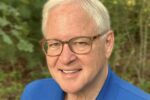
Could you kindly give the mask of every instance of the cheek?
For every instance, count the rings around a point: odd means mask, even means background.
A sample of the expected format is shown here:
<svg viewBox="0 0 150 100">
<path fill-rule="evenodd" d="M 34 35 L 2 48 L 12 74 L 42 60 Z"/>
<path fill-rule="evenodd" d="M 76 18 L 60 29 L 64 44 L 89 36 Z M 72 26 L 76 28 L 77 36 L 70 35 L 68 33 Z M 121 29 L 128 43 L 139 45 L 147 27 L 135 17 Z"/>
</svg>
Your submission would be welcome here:
<svg viewBox="0 0 150 100">
<path fill-rule="evenodd" d="M 57 74 L 56 61 L 57 63 L 57 58 L 55 57 L 48 57 L 47 55 L 46 59 L 48 67 L 48 69 L 52 77 L 54 78 L 57 76 L 56 72 Z"/>
<path fill-rule="evenodd" d="M 50 69 L 54 68 L 56 66 L 57 58 L 58 57 L 52 57 L 46 56 L 46 59 L 49 70 Z"/>
<path fill-rule="evenodd" d="M 98 42 L 97 45 L 93 45 L 92 49 L 90 53 L 85 55 L 82 55 L 78 57 L 83 64 L 89 67 L 99 67 L 104 64 L 102 63 L 105 63 L 105 50 L 104 45 L 100 45 Z"/>
<path fill-rule="evenodd" d="M 99 71 L 102 67 L 106 65 L 105 51 L 103 47 L 101 46 L 96 46 L 98 47 L 94 46 L 96 47 L 92 50 L 94 51 L 90 51 L 92 52 L 90 53 L 84 58 L 83 57 L 84 62 L 86 65 L 87 66 L 88 66 L 87 70 L 88 69 L 91 71 L 95 71 L 95 72 Z"/>
<path fill-rule="evenodd" d="M 81 57 L 79 57 L 81 63 L 85 71 L 86 76 L 87 74 L 91 74 L 96 72 L 100 70 L 102 63 L 102 57 L 99 52 L 95 51 L 96 52 L 92 52 L 87 55 L 85 55 Z"/>
</svg>

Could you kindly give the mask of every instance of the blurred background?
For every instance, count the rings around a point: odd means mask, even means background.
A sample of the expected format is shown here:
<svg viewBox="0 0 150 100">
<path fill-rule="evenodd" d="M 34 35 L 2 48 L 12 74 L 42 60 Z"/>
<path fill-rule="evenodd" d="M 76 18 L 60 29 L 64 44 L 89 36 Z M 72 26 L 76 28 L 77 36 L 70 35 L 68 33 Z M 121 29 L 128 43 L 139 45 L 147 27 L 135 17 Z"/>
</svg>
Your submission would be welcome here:
<svg viewBox="0 0 150 100">
<path fill-rule="evenodd" d="M 46 0 L 1 0 L 0 3 L 0 100 L 19 100 L 21 94 L 26 84 L 34 80 L 47 77 L 50 77 L 47 67 L 45 59 L 44 54 L 41 49 L 39 42 L 42 38 L 41 25 L 41 17 L 42 7 Z M 112 56 L 110 60 L 110 64 L 113 70 L 120 76 L 124 79 L 129 81 L 133 84 L 137 86 L 145 91 L 150 93 L 150 0 L 100 0 L 105 4 L 108 9 L 110 13 L 112 24 L 112 28 L 115 33 L 115 47 Z"/>
</svg>

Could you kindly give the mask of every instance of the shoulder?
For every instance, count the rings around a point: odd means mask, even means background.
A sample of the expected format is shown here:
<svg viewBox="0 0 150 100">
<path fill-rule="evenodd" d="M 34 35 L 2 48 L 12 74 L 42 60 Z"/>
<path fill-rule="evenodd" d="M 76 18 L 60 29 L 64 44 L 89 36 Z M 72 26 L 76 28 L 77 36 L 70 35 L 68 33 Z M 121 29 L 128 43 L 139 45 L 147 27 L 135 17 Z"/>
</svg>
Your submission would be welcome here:
<svg viewBox="0 0 150 100">
<path fill-rule="evenodd" d="M 28 88 L 33 88 L 34 89 L 39 88 L 43 88 L 48 86 L 53 87 L 54 87 L 54 88 L 58 86 L 56 82 L 51 78 L 46 78 L 44 79 L 36 80 L 30 83 L 25 87 Z"/>
<path fill-rule="evenodd" d="M 51 78 L 46 78 L 44 79 L 36 80 L 28 84 L 25 88 L 25 90 L 28 90 L 32 92 L 34 90 L 35 92 L 39 92 L 44 91 L 51 89 L 49 90 L 55 90 L 59 89 L 59 87 L 57 83 Z"/>
<path fill-rule="evenodd" d="M 28 84 L 25 88 L 21 97 L 21 100 L 44 100 L 42 99 L 46 100 L 48 98 L 54 98 L 55 94 L 59 93 L 60 91 L 61 93 L 61 90 L 59 86 L 54 80 L 50 78 L 45 78 L 47 79 L 42 79 L 34 81 Z"/>
<path fill-rule="evenodd" d="M 126 81 L 119 78 L 118 76 L 114 75 L 114 79 L 113 84 L 116 85 L 116 86 L 118 90 L 118 94 L 116 99 L 119 100 L 150 100 L 150 95 L 137 87 Z"/>
</svg>

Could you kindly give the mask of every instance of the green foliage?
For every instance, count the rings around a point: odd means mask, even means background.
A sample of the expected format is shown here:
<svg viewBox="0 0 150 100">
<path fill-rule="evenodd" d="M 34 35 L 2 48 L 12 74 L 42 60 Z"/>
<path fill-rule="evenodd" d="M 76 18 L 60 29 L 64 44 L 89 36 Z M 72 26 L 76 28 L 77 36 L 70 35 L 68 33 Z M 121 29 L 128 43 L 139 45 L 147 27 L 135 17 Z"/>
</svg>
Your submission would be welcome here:
<svg viewBox="0 0 150 100">
<path fill-rule="evenodd" d="M 41 26 L 41 12 L 43 4 L 46 0 L 1 0 L 0 3 L 0 51 L 1 49 L 0 56 L 0 100 L 19 100 L 20 95 L 26 83 L 30 82 L 29 81 L 44 77 L 49 77 L 48 71 L 46 67 L 44 56 L 40 47 L 39 41 L 42 37 Z M 150 4 L 149 0 L 101 0 L 107 7 L 110 13 L 112 24 L 112 28 L 115 34 L 115 47 L 111 58 L 110 63 L 112 67 L 120 76 L 143 89 L 148 92 L 150 92 L 150 76 L 149 70 L 150 62 L 150 29 Z"/>
<path fill-rule="evenodd" d="M 21 75 L 20 77 L 21 73 L 18 72 L 20 71 L 12 71 L 14 72 L 7 73 L 7 74 L 3 72 L 0 72 L 0 77 L 1 75 L 0 80 L 0 88 L 1 86 L 0 91 L 0 99 L 3 100 L 4 99 L 5 100 L 7 96 L 7 99 L 16 100 L 16 99 L 19 100 L 20 95 L 19 97 L 18 93 L 22 92 L 23 86 L 18 80 L 21 80 Z M 9 78 L 12 77 L 13 77 L 13 79 Z M 9 81 L 11 82 L 8 82 Z"/>
<path fill-rule="evenodd" d="M 148 71 L 150 68 L 149 69 L 150 63 L 150 51 L 149 53 L 150 47 L 150 33 L 150 6 L 150 2 L 147 0 L 144 1 L 140 0 L 103 0 L 103 1 L 108 8 L 109 11 L 111 16 L 112 24 L 112 29 L 114 30 L 115 36 L 115 46 L 113 54 L 110 61 L 113 68 L 117 73 L 125 79 L 142 88 L 146 91 L 150 92 L 150 85 L 148 80 L 149 80 L 150 75 Z"/>
<path fill-rule="evenodd" d="M 1 16 L 0 21 L 2 24 L 0 26 L 0 34 L 2 37 L 2 39 L 4 43 L 4 46 L 6 42 L 6 45 L 15 46 L 14 44 L 17 44 L 16 52 L 18 49 L 24 51 L 33 52 L 33 44 L 27 39 L 26 38 L 29 33 L 29 31 L 26 31 L 30 29 L 27 26 L 27 22 L 23 21 L 21 18 L 19 11 L 15 8 L 14 8 L 11 6 L 4 3 L 0 3 L 0 7 L 1 7 L 0 11 Z M 8 10 L 9 9 L 11 10 Z"/>
<path fill-rule="evenodd" d="M 43 0 L 37 0 L 39 1 L 31 0 L 17 0 L 19 1 L 11 0 L 1 0 L 0 3 L 0 50 L 3 52 L 0 52 L 0 71 L 1 69 L 0 76 L 0 88 L 1 86 L 0 90 L 0 99 L 7 99 L 14 100 L 18 99 L 19 100 L 20 94 L 25 84 L 31 80 L 34 79 L 47 76 L 47 71 L 45 71 L 46 67 L 42 67 L 44 63 L 42 50 L 40 48 L 39 41 L 42 37 L 41 29 L 40 28 L 41 18 L 41 14 L 42 6 L 45 1 Z M 35 72 L 42 73 L 35 76 L 35 73 L 33 76 L 33 72 Z"/>
<path fill-rule="evenodd" d="M 37 53 L 34 52 L 38 52 L 39 56 L 39 61 L 41 60 L 40 55 L 42 54 L 39 50 L 40 47 L 38 42 L 42 36 L 40 28 L 41 12 L 41 5 L 45 2 L 43 1 L 36 1 L 23 0 L 19 1 L 1 0 L 0 7 L 0 42 L 1 44 L 0 49 L 2 49 L 4 51 L 0 53 L 1 56 L 0 60 L 6 61 L 10 61 L 10 63 L 12 62 L 17 63 L 17 61 L 13 60 L 20 57 L 26 59 L 30 58 L 29 57 L 29 55 L 27 56 L 23 53 L 33 55 Z M 11 49 L 13 48 L 13 51 L 9 50 L 9 53 L 7 52 L 8 48 Z M 27 63 L 31 63 L 33 62 L 29 62 Z M 13 57 L 14 59 L 12 59 Z M 35 64 L 34 66 L 36 66 Z M 10 57 L 7 57 L 8 56 Z"/>
</svg>

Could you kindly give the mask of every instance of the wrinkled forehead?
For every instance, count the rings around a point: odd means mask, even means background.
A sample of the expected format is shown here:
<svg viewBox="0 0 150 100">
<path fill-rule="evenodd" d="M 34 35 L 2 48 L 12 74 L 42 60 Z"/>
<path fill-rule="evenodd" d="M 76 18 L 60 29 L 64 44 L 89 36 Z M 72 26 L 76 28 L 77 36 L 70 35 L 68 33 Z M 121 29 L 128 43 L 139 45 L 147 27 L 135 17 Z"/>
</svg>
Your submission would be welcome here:
<svg viewBox="0 0 150 100">
<path fill-rule="evenodd" d="M 72 33 L 85 33 L 80 31 L 82 30 L 83 31 L 89 32 L 91 33 L 93 28 L 94 30 L 96 26 L 96 25 L 95 21 L 91 18 L 87 12 L 78 4 L 74 4 L 70 3 L 72 4 L 65 4 L 56 6 L 49 11 L 48 18 L 46 25 L 46 31 L 47 29 L 46 33 L 51 33 L 51 32 L 55 33 L 59 32 L 57 33 L 66 33 L 67 35 L 67 32 Z"/>
<path fill-rule="evenodd" d="M 48 19 L 52 19 L 53 17 L 55 20 L 58 19 L 56 20 L 65 18 L 69 19 L 67 20 L 72 19 L 73 22 L 74 20 L 74 22 L 79 20 L 81 21 L 82 19 L 83 23 L 85 21 L 91 22 L 93 21 L 90 15 L 82 8 L 80 4 L 76 3 L 78 4 L 68 3 L 66 4 L 64 4 L 58 5 L 54 7 L 50 10 L 48 15 Z"/>
</svg>

